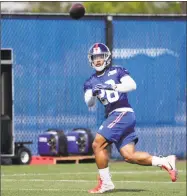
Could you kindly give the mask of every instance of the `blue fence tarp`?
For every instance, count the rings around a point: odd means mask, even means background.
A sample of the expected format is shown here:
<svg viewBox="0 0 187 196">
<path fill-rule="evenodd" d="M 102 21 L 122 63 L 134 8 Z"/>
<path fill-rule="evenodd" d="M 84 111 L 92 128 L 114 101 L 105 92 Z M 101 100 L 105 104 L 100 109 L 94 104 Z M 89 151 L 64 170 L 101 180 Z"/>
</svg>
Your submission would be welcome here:
<svg viewBox="0 0 187 196">
<path fill-rule="evenodd" d="M 14 127 L 16 140 L 26 140 L 30 139 L 34 142 L 31 148 L 33 154 L 37 154 L 37 138 L 39 134 L 50 128 L 62 129 L 67 132 L 76 127 L 84 127 L 89 128 L 95 133 L 104 119 L 104 114 L 103 107 L 99 104 L 90 111 L 84 102 L 83 83 L 94 71 L 89 65 L 87 57 L 87 53 L 90 46 L 96 42 L 100 42 L 105 43 L 105 18 L 87 19 L 77 21 L 64 19 L 46 18 L 2 18 L 1 26 L 2 48 L 13 48 L 14 58 L 13 71 L 14 69 Z M 186 51 L 186 21 L 154 20 L 128 20 L 124 18 L 119 19 L 114 17 L 113 24 L 113 63 L 127 68 L 137 83 L 137 90 L 133 92 L 129 93 L 129 100 L 136 113 L 137 121 L 137 131 L 140 137 L 138 145 L 138 149 L 149 151 L 154 154 L 161 153 L 166 154 L 175 153 L 182 157 L 186 156 L 186 134 L 185 130 L 186 120 Z M 112 150 L 112 158 L 118 158 L 119 154 L 116 150 Z"/>
</svg>

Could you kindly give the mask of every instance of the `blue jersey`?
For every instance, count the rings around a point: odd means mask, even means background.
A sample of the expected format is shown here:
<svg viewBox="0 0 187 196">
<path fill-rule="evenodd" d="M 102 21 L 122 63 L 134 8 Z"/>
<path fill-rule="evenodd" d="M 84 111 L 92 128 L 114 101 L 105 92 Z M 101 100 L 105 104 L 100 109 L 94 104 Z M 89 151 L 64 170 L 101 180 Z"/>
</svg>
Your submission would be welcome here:
<svg viewBox="0 0 187 196">
<path fill-rule="evenodd" d="M 84 89 L 85 93 L 87 89 L 93 89 L 95 85 L 100 84 L 110 84 L 114 85 L 117 84 L 121 84 L 120 79 L 126 75 L 129 75 L 129 73 L 125 68 L 119 67 L 110 66 L 108 69 L 106 69 L 103 75 L 97 76 L 96 73 L 91 76 L 84 84 Z M 105 112 L 108 117 L 108 115 L 109 113 L 116 109 L 126 107 L 131 108 L 131 106 L 128 101 L 127 93 L 121 93 L 116 91 L 106 90 L 101 90 L 98 95 L 97 97 L 101 103 L 105 106 Z"/>
</svg>

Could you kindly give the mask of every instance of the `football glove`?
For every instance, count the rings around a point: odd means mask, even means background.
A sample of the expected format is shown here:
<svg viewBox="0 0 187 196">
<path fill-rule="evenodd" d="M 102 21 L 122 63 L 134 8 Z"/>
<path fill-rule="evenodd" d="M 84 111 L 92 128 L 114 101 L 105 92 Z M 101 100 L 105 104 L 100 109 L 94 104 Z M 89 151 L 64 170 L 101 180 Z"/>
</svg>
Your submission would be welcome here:
<svg viewBox="0 0 187 196">
<path fill-rule="evenodd" d="M 114 90 L 114 86 L 113 86 L 110 84 L 97 84 L 95 87 L 99 89 L 110 90 Z"/>
<path fill-rule="evenodd" d="M 99 92 L 101 89 L 106 90 L 115 90 L 115 86 L 113 86 L 110 84 L 97 84 L 97 86 L 96 84 L 92 90 L 93 97 L 94 96 L 95 96 L 99 94 Z"/>
<path fill-rule="evenodd" d="M 98 95 L 100 90 L 97 86 L 97 84 L 92 90 L 92 92 L 93 96 L 97 96 Z"/>
</svg>

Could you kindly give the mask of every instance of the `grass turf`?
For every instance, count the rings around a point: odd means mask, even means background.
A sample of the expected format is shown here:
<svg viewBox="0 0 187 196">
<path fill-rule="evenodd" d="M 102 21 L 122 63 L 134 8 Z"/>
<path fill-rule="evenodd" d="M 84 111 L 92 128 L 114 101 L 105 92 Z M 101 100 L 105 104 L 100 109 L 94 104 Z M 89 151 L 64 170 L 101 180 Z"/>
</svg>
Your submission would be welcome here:
<svg viewBox="0 0 187 196">
<path fill-rule="evenodd" d="M 90 195 L 87 190 L 94 187 L 96 184 L 97 167 L 94 163 L 89 164 L 84 163 L 80 164 L 60 164 L 54 165 L 8 166 L 1 166 L 1 195 L 4 196 L 69 196 L 79 195 L 81 196 Z M 109 163 L 113 181 L 116 187 L 115 191 L 107 193 L 104 195 L 125 196 L 182 196 L 186 195 L 186 162 L 177 162 L 177 167 L 179 171 L 179 178 L 177 182 L 173 183 L 170 180 L 169 175 L 166 171 L 162 171 L 158 168 L 154 167 L 149 167 L 134 165 L 122 162 L 115 162 Z"/>
</svg>

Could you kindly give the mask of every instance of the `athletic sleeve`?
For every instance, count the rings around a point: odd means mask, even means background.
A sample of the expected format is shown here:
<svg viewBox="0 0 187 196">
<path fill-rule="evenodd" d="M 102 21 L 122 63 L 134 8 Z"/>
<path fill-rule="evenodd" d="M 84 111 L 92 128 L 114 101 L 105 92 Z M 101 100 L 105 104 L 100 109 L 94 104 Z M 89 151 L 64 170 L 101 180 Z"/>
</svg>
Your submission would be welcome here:
<svg viewBox="0 0 187 196">
<path fill-rule="evenodd" d="M 118 74 L 118 79 L 120 82 L 121 78 L 123 78 L 125 76 L 130 75 L 129 71 L 127 69 L 120 67 L 117 68 Z"/>
<path fill-rule="evenodd" d="M 85 93 L 88 89 L 92 89 L 92 86 L 89 80 L 87 80 L 84 84 L 84 91 Z"/>
<path fill-rule="evenodd" d="M 89 80 L 87 80 L 84 84 L 84 99 L 88 107 L 93 107 L 95 105 L 96 101 L 96 97 L 94 95 L 93 97 L 92 90 L 92 86 Z"/>
</svg>

